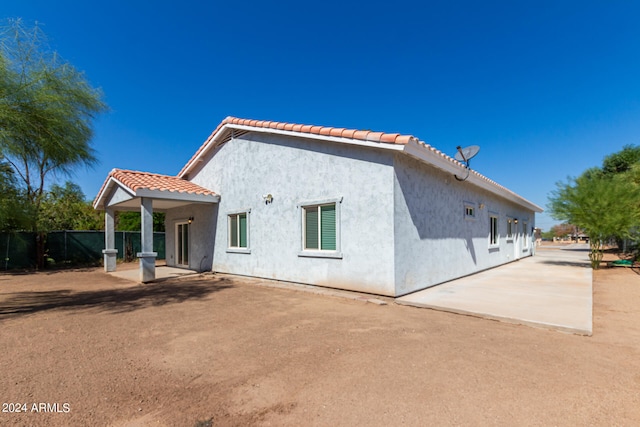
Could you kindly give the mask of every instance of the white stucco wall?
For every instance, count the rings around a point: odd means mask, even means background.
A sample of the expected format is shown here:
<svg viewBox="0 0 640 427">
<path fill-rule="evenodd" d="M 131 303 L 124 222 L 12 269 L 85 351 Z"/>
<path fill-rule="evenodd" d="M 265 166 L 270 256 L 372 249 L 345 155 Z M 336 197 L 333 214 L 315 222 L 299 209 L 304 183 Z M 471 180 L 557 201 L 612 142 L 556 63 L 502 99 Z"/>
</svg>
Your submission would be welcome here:
<svg viewBox="0 0 640 427">
<path fill-rule="evenodd" d="M 452 175 L 425 165 L 419 161 L 399 153 L 395 158 L 394 199 L 394 226 L 396 295 L 402 295 L 496 266 L 531 254 L 531 249 L 522 247 L 523 223 L 527 223 L 528 233 L 535 225 L 533 212 L 472 185 L 468 182 L 459 182 Z M 489 248 L 489 217 L 493 213 L 498 219 L 499 244 L 495 247 Z M 507 218 L 518 219 L 516 238 L 508 241 L 506 236 Z M 465 204 L 475 205 L 475 219 L 465 218 Z"/>
<path fill-rule="evenodd" d="M 218 207 L 212 267 L 214 271 L 299 282 L 344 289 L 350 289 L 391 296 L 395 293 L 394 260 L 394 218 L 393 211 L 394 189 L 393 153 L 377 149 L 304 139 L 256 133 L 250 133 L 224 144 L 201 163 L 201 168 L 190 174 L 190 181 L 217 192 L 222 197 Z M 340 239 L 341 259 L 300 256 L 302 245 L 300 204 L 340 198 Z M 249 210 L 249 253 L 228 252 L 228 213 Z M 273 194 L 273 202 L 267 205 L 261 197 L 266 194 Z M 191 240 L 209 237 L 195 236 Z"/>
<path fill-rule="evenodd" d="M 117 187 L 107 196 L 105 206 L 114 206 L 120 203 L 128 201 L 134 197 L 132 195 L 121 188 Z"/>
<path fill-rule="evenodd" d="M 213 261 L 213 245 L 215 240 L 217 211 L 217 204 L 191 204 L 183 207 L 167 210 L 165 216 L 165 255 L 167 266 L 176 266 L 176 224 L 186 222 L 189 217 L 194 217 L 193 221 L 190 225 L 189 256 L 189 268 L 200 272 L 211 270 Z"/>
</svg>

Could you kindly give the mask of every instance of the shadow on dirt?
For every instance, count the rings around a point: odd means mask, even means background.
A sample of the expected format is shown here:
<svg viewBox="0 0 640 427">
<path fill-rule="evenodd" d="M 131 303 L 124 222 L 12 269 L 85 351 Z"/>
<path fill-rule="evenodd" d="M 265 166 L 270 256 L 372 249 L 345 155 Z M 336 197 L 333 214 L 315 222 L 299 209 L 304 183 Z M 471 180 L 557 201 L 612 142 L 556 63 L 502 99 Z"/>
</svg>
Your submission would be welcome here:
<svg viewBox="0 0 640 427">
<path fill-rule="evenodd" d="M 205 298 L 213 293 L 234 287 L 229 279 L 222 279 L 202 281 L 194 280 L 186 280 L 147 284 L 128 288 L 80 292 L 65 290 L 42 292 L 21 292 L 9 294 L 0 301 L 0 320 L 51 310 L 78 310 L 93 309 L 115 313 L 123 313 L 145 308 L 170 304 L 181 303 L 188 300 L 196 300 Z"/>
</svg>

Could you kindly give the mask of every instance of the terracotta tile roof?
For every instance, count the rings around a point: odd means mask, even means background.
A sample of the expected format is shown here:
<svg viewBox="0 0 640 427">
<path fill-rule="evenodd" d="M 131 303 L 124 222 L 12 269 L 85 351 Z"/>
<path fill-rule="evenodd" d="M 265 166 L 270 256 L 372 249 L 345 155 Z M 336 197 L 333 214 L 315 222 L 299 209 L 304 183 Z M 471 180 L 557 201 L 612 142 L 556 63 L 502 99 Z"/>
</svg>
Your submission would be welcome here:
<svg viewBox="0 0 640 427">
<path fill-rule="evenodd" d="M 227 141 L 231 139 L 231 133 L 229 129 L 224 130 L 225 126 L 238 129 L 241 133 L 245 133 L 254 128 L 258 131 L 272 129 L 294 133 L 324 136 L 328 138 L 339 138 L 348 139 L 370 143 L 389 144 L 403 147 L 404 152 L 411 144 L 425 153 L 429 153 L 427 157 L 432 158 L 428 162 L 448 169 L 447 165 L 452 165 L 462 173 L 466 166 L 441 151 L 411 135 L 370 131 L 279 122 L 242 119 L 229 116 L 222 121 L 211 134 L 182 169 L 176 177 L 143 172 L 113 169 L 99 193 L 101 195 L 111 176 L 134 191 L 138 189 L 144 189 L 206 195 L 217 195 L 213 192 L 190 182 L 183 178 L 205 150 L 209 149 L 216 138 L 220 141 Z M 493 187 L 492 191 L 512 196 L 529 204 L 530 202 L 503 186 L 473 170 L 468 170 L 470 174 Z M 543 210 L 532 204 L 536 209 Z"/>
<path fill-rule="evenodd" d="M 144 189 L 205 195 L 216 195 L 216 193 L 191 182 L 177 177 L 151 173 L 145 172 L 116 169 L 113 169 L 109 175 L 122 183 L 132 190 Z"/>
<path fill-rule="evenodd" d="M 205 149 L 209 146 L 209 142 L 215 137 L 225 125 L 233 125 L 259 128 L 267 128 L 306 134 L 315 134 L 330 137 L 337 137 L 382 144 L 408 145 L 411 141 L 418 145 L 421 149 L 442 160 L 447 164 L 452 164 L 465 169 L 465 165 L 443 152 L 411 135 L 404 135 L 397 133 L 390 133 L 319 126 L 266 121 L 242 119 L 229 116 L 221 122 L 180 172 L 177 176 L 182 176 Z M 530 203 L 512 191 L 474 170 L 469 170 L 470 174 L 496 188 L 526 202 Z M 460 173 L 464 173 L 462 168 Z"/>
<path fill-rule="evenodd" d="M 216 193 L 186 180 L 177 177 L 151 173 L 136 171 L 117 169 L 112 169 L 97 195 L 101 195 L 111 178 L 115 179 L 134 192 L 140 189 L 174 192 L 203 195 L 216 195 Z"/>
<path fill-rule="evenodd" d="M 393 133 L 375 132 L 368 130 L 359 130 L 340 128 L 311 125 L 307 125 L 268 121 L 263 121 L 237 118 L 228 116 L 222 122 L 218 127 L 219 128 L 227 124 L 231 124 L 249 126 L 259 128 L 271 128 L 281 130 L 296 132 L 348 138 L 365 141 L 402 144 L 406 144 L 411 140 L 416 138 L 410 135 L 402 135 L 398 133 Z"/>
<path fill-rule="evenodd" d="M 406 144 L 413 140 L 418 142 L 418 139 L 411 135 L 404 135 L 397 133 L 389 133 L 330 127 L 279 122 L 236 118 L 229 116 L 224 119 L 216 128 L 177 175 L 181 177 L 205 149 L 209 146 L 209 142 L 216 136 L 225 125 L 232 125 L 271 129 L 293 132 L 304 134 L 310 134 L 351 139 L 376 143 L 395 144 Z"/>
</svg>

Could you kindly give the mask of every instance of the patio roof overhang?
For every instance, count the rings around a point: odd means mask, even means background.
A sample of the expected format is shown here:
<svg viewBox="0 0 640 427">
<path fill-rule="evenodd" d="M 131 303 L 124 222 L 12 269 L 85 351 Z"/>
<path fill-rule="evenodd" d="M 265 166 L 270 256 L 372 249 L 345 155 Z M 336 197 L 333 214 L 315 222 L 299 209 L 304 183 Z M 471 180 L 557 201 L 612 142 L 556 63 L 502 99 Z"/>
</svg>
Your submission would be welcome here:
<svg viewBox="0 0 640 427">
<path fill-rule="evenodd" d="M 149 173 L 114 169 L 110 173 L 93 203 L 94 208 L 98 210 L 105 210 L 109 208 L 122 211 L 140 211 L 141 199 L 146 198 L 153 199 L 153 210 L 162 211 L 194 203 L 218 203 L 220 199 L 219 195 L 205 188 L 180 178 Z"/>
</svg>

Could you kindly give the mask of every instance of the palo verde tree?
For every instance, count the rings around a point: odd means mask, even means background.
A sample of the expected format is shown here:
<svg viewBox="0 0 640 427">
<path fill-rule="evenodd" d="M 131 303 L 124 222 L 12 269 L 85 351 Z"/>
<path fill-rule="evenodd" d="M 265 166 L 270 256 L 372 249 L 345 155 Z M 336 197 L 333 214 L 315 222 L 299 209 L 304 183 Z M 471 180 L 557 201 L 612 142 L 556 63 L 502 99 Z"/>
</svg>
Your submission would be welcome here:
<svg viewBox="0 0 640 427">
<path fill-rule="evenodd" d="M 603 248 L 606 241 L 613 237 L 624 238 L 630 235 L 632 231 L 640 225 L 640 186 L 624 174 L 606 175 L 590 169 L 578 178 L 569 178 L 567 182 L 556 183 L 557 189 L 550 194 L 548 207 L 552 217 L 575 225 L 584 230 L 589 236 L 590 248 L 590 259 L 592 268 L 597 269 L 603 257 Z"/>
<path fill-rule="evenodd" d="M 92 137 L 92 124 L 96 116 L 107 109 L 100 90 L 93 88 L 82 73 L 66 62 L 47 46 L 46 38 L 38 26 L 28 27 L 19 20 L 10 20 L 0 32 L 0 151 L 16 177 L 29 213 L 28 229 L 39 234 L 37 259 L 41 266 L 43 262 L 44 230 L 40 220 L 40 209 L 44 196 L 47 179 L 59 175 L 69 175 L 76 167 L 93 165 L 97 160 L 90 142 Z"/>
<path fill-rule="evenodd" d="M 636 165 L 640 162 L 640 146 L 625 145 L 621 151 L 609 155 L 604 158 L 602 168 L 601 170 L 604 175 L 612 175 L 629 172 Z"/>
</svg>

